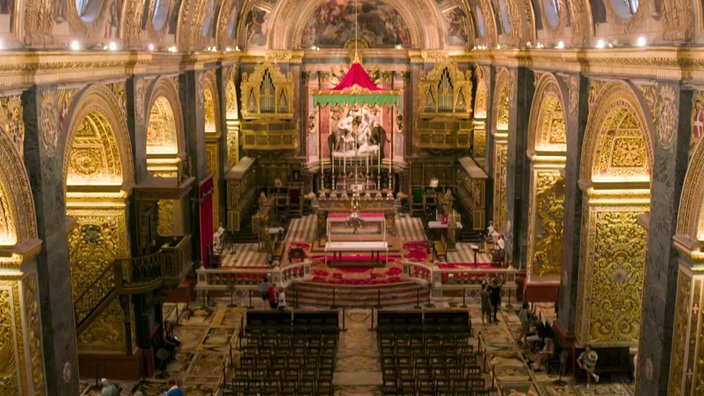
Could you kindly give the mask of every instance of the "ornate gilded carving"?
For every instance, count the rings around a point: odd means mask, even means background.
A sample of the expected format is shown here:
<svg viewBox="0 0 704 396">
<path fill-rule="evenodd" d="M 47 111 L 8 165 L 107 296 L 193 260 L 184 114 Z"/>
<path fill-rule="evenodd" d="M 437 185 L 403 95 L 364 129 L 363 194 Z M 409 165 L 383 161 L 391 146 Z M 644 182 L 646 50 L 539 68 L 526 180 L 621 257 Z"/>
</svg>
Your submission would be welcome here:
<svg viewBox="0 0 704 396">
<path fill-rule="evenodd" d="M 51 158 L 56 154 L 59 134 L 58 115 L 56 111 L 57 107 L 57 95 L 55 90 L 43 90 L 40 95 L 40 105 L 39 126 L 41 129 L 41 135 L 40 139 L 43 155 Z"/>
<path fill-rule="evenodd" d="M 196 105 L 197 109 L 203 108 L 204 104 L 204 87 L 205 89 L 204 77 L 205 77 L 203 72 L 196 72 Z"/>
<path fill-rule="evenodd" d="M 58 100 L 59 122 L 59 129 L 60 135 L 64 135 L 64 130 L 65 122 L 69 112 L 70 107 L 72 103 L 73 98 L 78 91 L 75 89 L 60 89 L 58 95 Z"/>
<path fill-rule="evenodd" d="M 204 97 L 204 108 L 205 130 L 206 133 L 213 133 L 217 132 L 216 114 L 215 107 L 214 99 L 212 91 L 208 88 L 206 88 L 203 93 Z"/>
<path fill-rule="evenodd" d="M 123 178 L 121 158 L 116 137 L 108 120 L 101 114 L 96 112 L 87 115 L 77 127 L 68 159 L 67 184 L 92 183 L 98 184 L 115 183 L 121 183 Z"/>
<path fill-rule="evenodd" d="M 690 320 L 691 292 L 692 281 L 690 275 L 681 270 L 679 272 L 677 299 L 675 307 L 676 312 L 675 317 L 672 345 L 672 350 L 678 352 L 672 354 L 670 369 L 669 394 L 674 395 L 682 395 L 683 366 L 686 353 L 686 347 L 687 327 Z"/>
<path fill-rule="evenodd" d="M 577 75 L 572 75 L 566 78 L 569 89 L 568 108 L 568 115 L 571 120 L 576 120 L 578 114 L 579 102 L 579 83 L 580 77 Z"/>
<path fill-rule="evenodd" d="M 588 120 L 584 146 L 581 174 L 581 178 L 597 181 L 619 181 L 646 182 L 650 180 L 650 170 L 652 166 L 652 150 L 644 114 L 628 85 L 619 82 L 610 83 L 602 89 L 590 114 L 595 115 Z"/>
<path fill-rule="evenodd" d="M 19 369 L 19 365 L 16 359 L 17 354 L 16 343 L 16 338 L 17 334 L 13 324 L 15 320 L 11 290 L 4 288 L 0 290 L 0 392 L 1 394 L 10 395 L 17 395 L 21 394 Z"/>
<path fill-rule="evenodd" d="M 174 227 L 175 213 L 174 213 L 176 201 L 172 200 L 159 200 L 158 205 L 158 235 L 165 236 L 176 235 L 174 232 Z"/>
<path fill-rule="evenodd" d="M 701 320 L 700 316 L 702 311 L 701 307 L 702 289 L 703 280 L 695 278 L 691 302 L 692 300 L 692 309 L 693 311 L 698 303 L 699 307 L 699 315 L 693 316 L 692 321 L 688 329 L 688 333 L 687 337 L 688 341 L 688 353 L 686 356 L 686 366 L 682 373 L 685 373 L 684 380 L 684 395 L 692 395 L 692 389 L 694 385 L 694 377 L 695 366 L 697 363 L 697 358 L 696 350 L 698 337 L 701 337 L 700 327 L 695 323 Z"/>
<path fill-rule="evenodd" d="M 657 123 L 656 132 L 660 146 L 667 149 L 671 147 L 673 137 L 678 115 L 676 104 L 677 100 L 674 88 L 670 85 L 662 85 L 660 89 L 660 95 L 658 117 L 656 117 Z"/>
<path fill-rule="evenodd" d="M 0 245 L 13 245 L 17 242 L 17 238 L 13 216 L 8 201 L 11 196 L 7 193 L 2 185 L 0 185 Z"/>
<path fill-rule="evenodd" d="M 579 329 L 581 342 L 597 345 L 637 345 L 639 333 L 647 236 L 644 228 L 638 224 L 637 216 L 648 210 L 648 206 L 636 207 L 590 207 L 584 233 L 588 236 L 582 263 L 580 278 L 584 280 L 578 299 L 583 307 L 582 316 L 583 328 Z"/>
<path fill-rule="evenodd" d="M 6 97 L 0 97 L 0 130 L 7 134 L 11 139 L 20 156 L 23 157 L 23 151 L 24 135 L 25 131 L 23 119 L 23 109 L 20 97 L 18 96 L 10 96 Z"/>
<path fill-rule="evenodd" d="M 693 97 L 691 122 L 692 120 L 692 132 L 690 140 L 690 150 L 692 150 L 704 135 L 704 91 L 696 90 Z"/>
<path fill-rule="evenodd" d="M 51 1 L 41 0 L 26 0 L 24 7 L 24 41 L 26 45 L 41 44 L 45 44 L 52 41 L 52 33 L 54 25 L 54 15 L 53 8 L 58 7 L 60 3 Z"/>
<path fill-rule="evenodd" d="M 139 78 L 135 77 L 134 103 L 136 120 L 138 124 L 142 125 L 144 123 L 146 110 L 145 107 L 145 101 L 147 82 L 143 78 Z"/>
<path fill-rule="evenodd" d="M 23 297 L 27 328 L 27 338 L 29 346 L 29 357 L 31 365 L 33 388 L 33 394 L 38 395 L 42 395 L 46 394 L 44 380 L 44 367 L 42 350 L 42 343 L 39 310 L 39 303 L 37 291 L 37 281 L 36 274 L 32 273 L 23 279 Z"/>
<path fill-rule="evenodd" d="M 592 79 L 589 83 L 589 109 L 590 114 L 596 101 L 599 96 L 599 94 L 603 88 L 607 85 L 606 81 Z"/>
<path fill-rule="evenodd" d="M 234 82 L 231 78 L 230 80 L 228 80 L 225 92 L 226 98 L 226 116 L 228 120 L 237 119 L 238 117 L 238 109 L 236 87 Z"/>
<path fill-rule="evenodd" d="M 81 307 L 75 306 L 77 322 L 95 307 L 109 291 L 115 281 L 111 270 L 104 274 L 105 269 L 117 259 L 128 256 L 128 251 L 126 225 L 126 215 L 124 209 L 101 209 L 100 211 L 88 209 L 69 209 L 66 214 L 77 218 L 77 225 L 69 235 L 69 247 L 73 296 L 75 301 L 88 292 L 94 297 L 84 300 Z M 102 279 L 98 285 L 92 285 L 97 279 Z"/>
<path fill-rule="evenodd" d="M 494 210 L 493 221 L 498 232 L 502 233 L 506 231 L 506 212 L 507 208 L 506 203 L 506 191 L 507 171 L 508 149 L 506 143 L 502 143 L 496 142 L 495 146 L 494 169 Z"/>
<path fill-rule="evenodd" d="M 535 244 L 534 253 L 532 254 L 531 271 L 533 275 L 542 276 L 558 276 L 561 270 L 562 252 L 563 220 L 565 192 L 565 184 L 564 179 L 557 170 L 544 172 L 540 171 L 535 174 L 536 179 L 534 200 L 535 210 L 535 217 L 528 215 L 533 219 L 530 225 L 530 236 Z M 531 205 L 531 212 L 534 206 Z"/>
<path fill-rule="evenodd" d="M 693 19 L 692 17 L 695 13 L 692 8 L 692 2 L 685 0 L 667 0 L 660 3 L 662 7 L 662 20 L 665 40 L 671 40 L 679 42 L 686 41 L 690 41 L 693 35 Z"/>
<path fill-rule="evenodd" d="M 571 0 L 568 8 L 570 12 L 571 42 L 574 47 L 581 47 L 587 45 L 590 30 L 589 23 L 589 18 L 586 5 L 586 0 Z"/>
<path fill-rule="evenodd" d="M 114 298 L 104 311 L 97 316 L 88 327 L 78 335 L 78 346 L 80 351 L 124 351 L 126 346 L 125 329 L 125 317 L 118 298 Z"/>
<path fill-rule="evenodd" d="M 150 113 L 147 126 L 147 145 L 146 150 L 147 154 L 177 154 L 179 150 L 178 143 L 178 134 L 175 117 L 171 104 L 165 96 L 160 96 L 154 100 Z"/>
<path fill-rule="evenodd" d="M 123 116 L 126 117 L 126 99 L 125 82 L 115 82 L 117 83 L 112 83 L 108 85 L 108 86 L 113 93 L 118 104 L 120 110 Z"/>
<path fill-rule="evenodd" d="M 645 100 L 648 105 L 648 109 L 654 120 L 656 118 L 657 110 L 658 102 L 657 104 L 658 96 L 657 87 L 654 85 L 642 84 L 637 86 L 640 92 L 642 93 Z"/>
</svg>

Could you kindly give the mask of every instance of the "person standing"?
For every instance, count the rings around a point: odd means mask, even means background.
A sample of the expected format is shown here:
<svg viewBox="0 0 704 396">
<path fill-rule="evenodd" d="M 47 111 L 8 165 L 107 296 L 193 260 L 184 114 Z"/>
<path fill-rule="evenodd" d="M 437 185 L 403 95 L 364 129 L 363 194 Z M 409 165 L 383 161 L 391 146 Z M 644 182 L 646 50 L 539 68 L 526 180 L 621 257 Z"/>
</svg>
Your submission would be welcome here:
<svg viewBox="0 0 704 396">
<path fill-rule="evenodd" d="M 278 291 L 276 285 L 272 283 L 272 284 L 269 285 L 268 290 L 268 296 L 270 308 L 275 309 L 277 308 L 278 302 Z"/>
<path fill-rule="evenodd" d="M 481 293 L 480 291 L 481 300 L 482 324 L 491 323 L 492 319 L 492 307 L 490 299 L 490 288 L 488 284 L 483 286 Z M 486 317 L 486 322 L 484 321 Z"/>
<path fill-rule="evenodd" d="M 501 286 L 503 282 L 496 277 L 494 277 L 491 282 L 490 289 L 490 300 L 493 310 L 493 318 L 494 322 L 498 324 L 499 322 L 497 317 L 497 313 L 501 303 Z"/>
<path fill-rule="evenodd" d="M 283 287 L 279 287 L 278 290 L 278 297 L 277 306 L 278 310 L 282 311 L 285 310 L 287 304 L 286 301 L 286 297 L 285 292 Z"/>
<path fill-rule="evenodd" d="M 586 372 L 587 389 L 590 387 L 591 378 L 594 378 L 595 382 L 599 382 L 599 376 L 595 373 L 595 369 L 596 363 L 598 359 L 598 354 L 591 349 L 590 345 L 585 345 L 584 351 L 579 355 L 577 359 L 577 363 L 578 367 Z"/>
<path fill-rule="evenodd" d="M 263 301 L 268 301 L 269 299 L 269 294 L 268 292 L 270 285 L 268 277 L 265 277 L 261 283 L 259 284 L 258 289 L 260 293 L 261 297 Z"/>
</svg>

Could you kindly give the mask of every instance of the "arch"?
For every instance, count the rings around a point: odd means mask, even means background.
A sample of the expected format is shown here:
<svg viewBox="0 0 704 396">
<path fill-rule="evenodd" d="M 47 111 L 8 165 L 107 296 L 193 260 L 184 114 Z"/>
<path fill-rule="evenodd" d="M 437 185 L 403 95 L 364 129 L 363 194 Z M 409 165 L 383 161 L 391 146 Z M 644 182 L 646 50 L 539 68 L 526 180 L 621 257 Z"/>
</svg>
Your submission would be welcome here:
<svg viewBox="0 0 704 396">
<path fill-rule="evenodd" d="M 33 199 L 28 175 L 19 154 L 15 149 L 12 138 L 4 132 L 0 132 L 0 159 L 3 165 L 0 169 L 0 246 L 13 246 L 23 242 L 37 238 L 37 226 Z"/>
<path fill-rule="evenodd" d="M 435 3 L 429 0 L 382 0 L 383 3 L 396 10 L 407 28 L 412 48 L 441 48 L 445 40 L 445 33 L 443 27 L 443 21 Z M 304 1 L 300 0 L 294 0 L 286 2 L 281 2 L 273 11 L 269 18 L 269 26 L 275 27 L 268 36 L 268 48 L 298 48 L 309 20 L 313 17 L 314 12 L 327 0 Z M 242 32 L 245 27 L 243 21 L 239 31 Z"/>
<path fill-rule="evenodd" d="M 650 175 L 653 164 L 652 134 L 653 129 L 652 120 L 646 116 L 645 105 L 637 92 L 630 84 L 623 82 L 611 82 L 601 89 L 590 112 L 583 144 L 581 164 L 580 181 L 588 182 L 650 183 Z"/>
<path fill-rule="evenodd" d="M 185 136 L 182 111 L 180 104 L 178 90 L 173 80 L 169 78 L 161 78 L 156 80 L 149 95 L 147 129 L 147 139 L 146 146 L 147 154 L 157 154 L 161 153 L 176 154 L 182 155 L 185 151 Z"/>
<path fill-rule="evenodd" d="M 539 151 L 545 151 L 563 153 L 566 151 L 567 139 L 564 120 L 565 116 L 564 94 L 566 91 L 566 87 L 562 87 L 558 79 L 552 73 L 545 73 L 540 76 L 536 82 L 536 87 L 530 113 L 528 133 L 528 149 L 529 153 L 534 154 Z"/>
<path fill-rule="evenodd" d="M 118 185 L 124 187 L 130 187 L 134 182 L 131 144 L 124 117 L 118 103 L 110 90 L 103 86 L 93 85 L 84 89 L 76 99 L 71 113 L 66 122 L 68 134 L 64 151 L 64 162 L 63 171 L 65 186 L 92 185 Z"/>
<path fill-rule="evenodd" d="M 566 163 L 567 136 L 566 132 L 563 95 L 567 90 L 553 74 L 546 73 L 536 76 L 536 88 L 530 112 L 528 135 L 528 156 L 530 160 L 527 267 L 527 290 L 531 289 L 535 283 L 558 280 L 561 271 L 563 226 L 565 191 L 565 180 L 561 173 Z"/>
<path fill-rule="evenodd" d="M 697 145 L 691 158 L 689 167 L 686 172 L 681 195 L 677 223 L 677 235 L 693 241 L 704 242 L 704 143 L 702 138 Z"/>
<path fill-rule="evenodd" d="M 495 227 L 500 234 L 506 232 L 509 228 L 507 224 L 507 197 L 506 193 L 507 183 L 508 161 L 508 136 L 509 120 L 508 103 L 510 94 L 511 76 L 509 72 L 506 68 L 501 68 L 497 74 L 493 98 L 492 113 L 492 125 L 491 132 L 494 137 L 493 158 L 494 198 L 493 219 Z"/>
</svg>

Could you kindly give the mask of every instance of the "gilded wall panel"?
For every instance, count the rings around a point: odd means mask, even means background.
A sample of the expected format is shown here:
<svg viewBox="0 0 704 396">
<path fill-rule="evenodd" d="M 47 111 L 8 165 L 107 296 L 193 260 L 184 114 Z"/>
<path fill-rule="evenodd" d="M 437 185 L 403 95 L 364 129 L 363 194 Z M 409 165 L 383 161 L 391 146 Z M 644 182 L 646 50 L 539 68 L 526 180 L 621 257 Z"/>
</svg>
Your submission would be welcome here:
<svg viewBox="0 0 704 396">
<path fill-rule="evenodd" d="M 607 81 L 597 80 L 590 80 L 589 85 L 589 101 L 588 99 L 589 107 L 589 111 L 592 111 L 597 98 L 599 97 L 599 92 L 607 85 Z"/>
<path fill-rule="evenodd" d="M 85 292 L 98 278 L 108 266 L 118 258 L 128 257 L 129 253 L 126 226 L 126 209 L 74 209 L 68 208 L 67 215 L 77 218 L 77 225 L 69 235 L 69 244 L 71 273 L 74 301 Z M 97 302 L 108 292 L 106 290 L 96 295 Z"/>
<path fill-rule="evenodd" d="M 692 153 L 694 148 L 704 135 L 704 91 L 696 90 L 694 94 L 692 106 L 692 114 L 691 118 L 692 124 L 692 132 L 690 140 L 690 156 Z"/>
<path fill-rule="evenodd" d="M 676 310 L 672 344 L 672 351 L 678 352 L 672 354 L 670 367 L 669 394 L 676 395 L 682 394 L 683 377 L 683 369 L 686 353 L 687 355 L 687 328 L 690 321 L 691 294 L 692 280 L 690 274 L 680 270 L 678 281 L 678 292 L 675 309 Z"/>
<path fill-rule="evenodd" d="M 685 373 L 695 373 L 695 365 L 701 362 L 696 362 L 696 355 L 697 341 L 701 334 L 699 333 L 701 318 L 701 307 L 700 310 L 700 315 L 692 315 L 688 331 L 688 344 L 687 348 L 689 352 L 687 355 L 686 368 L 682 371 Z M 703 280 L 695 278 L 692 294 L 693 310 L 694 306 L 697 302 L 701 302 L 702 294 L 702 288 Z M 683 394 L 688 395 L 692 395 L 694 384 L 694 377 L 685 374 L 684 385 L 684 390 Z"/>
<path fill-rule="evenodd" d="M 161 236 L 170 236 L 181 235 L 176 232 L 176 220 L 177 216 L 176 211 L 176 205 L 179 203 L 175 200 L 158 200 L 158 234 Z"/>
<path fill-rule="evenodd" d="M 634 115 L 627 106 L 619 106 L 609 113 L 603 124 L 606 131 L 598 135 L 596 144 L 595 161 L 592 172 L 593 180 L 597 181 L 629 178 L 629 179 L 650 180 L 650 166 L 648 158 L 648 150 L 645 138 Z"/>
<path fill-rule="evenodd" d="M 44 378 L 44 364 L 39 307 L 39 297 L 37 291 L 37 278 L 35 273 L 31 273 L 23 279 L 23 294 L 25 322 L 26 330 L 25 334 L 28 346 L 31 371 L 31 377 L 33 388 L 32 394 L 40 396 L 46 394 Z"/>
<path fill-rule="evenodd" d="M 15 96 L 0 97 L 0 130 L 9 136 L 15 148 L 21 157 L 23 158 L 23 148 L 25 131 L 23 117 L 23 109 L 20 96 L 14 95 Z"/>
<path fill-rule="evenodd" d="M 587 244 L 582 246 L 583 253 L 580 268 L 580 281 L 582 285 L 578 299 L 581 305 L 582 328 L 578 328 L 581 342 L 600 346 L 615 345 L 637 346 L 639 331 L 647 237 L 645 229 L 637 223 L 637 216 L 647 211 L 650 207 L 645 206 L 590 206 L 583 234 L 587 234 Z"/>
<path fill-rule="evenodd" d="M 564 204 L 565 194 L 565 182 L 559 170 L 541 170 L 533 172 L 531 187 L 531 202 L 529 208 L 529 220 L 528 263 L 527 267 L 530 278 L 552 276 L 559 276 L 561 267 Z"/>
<path fill-rule="evenodd" d="M 486 154 L 487 145 L 486 138 L 486 133 L 485 126 L 482 122 L 481 128 L 475 124 L 473 131 L 473 158 L 484 158 Z"/>
<path fill-rule="evenodd" d="M 78 347 L 81 352 L 90 351 L 124 351 L 126 347 L 125 330 L 125 317 L 118 298 L 114 298 L 112 302 L 107 306 L 105 310 L 96 317 L 87 328 L 78 335 Z"/>
<path fill-rule="evenodd" d="M 219 160 L 219 146 L 217 142 L 213 143 L 209 143 L 206 145 L 207 169 L 208 173 L 213 175 L 213 181 L 214 185 L 212 197 L 213 213 L 213 225 L 214 229 L 217 229 L 219 225 L 219 187 L 220 181 Z"/>
<path fill-rule="evenodd" d="M 508 155 L 508 148 L 506 142 L 495 141 L 494 164 L 494 197 L 493 222 L 498 232 L 505 233 L 506 229 L 506 198 L 507 165 Z"/>
<path fill-rule="evenodd" d="M 13 287 L 12 282 L 6 281 L 0 281 L 0 390 L 0 394 L 7 395 L 18 395 L 22 394 L 22 376 L 21 371 L 22 365 L 19 360 L 19 353 L 21 349 L 18 344 L 20 340 L 21 328 L 15 324 L 20 321 L 16 314 L 18 303 L 15 298 L 16 294 L 16 286 Z"/>
<path fill-rule="evenodd" d="M 653 85 L 642 84 L 637 86 L 638 90 L 642 93 L 644 99 L 648 106 L 647 109 L 655 120 L 656 117 L 658 93 L 657 90 L 657 86 Z"/>
<path fill-rule="evenodd" d="M 124 81 L 121 82 L 117 82 L 109 84 L 108 83 L 108 87 L 112 92 L 115 97 L 115 99 L 122 114 L 122 116 L 126 118 L 127 105 L 125 85 Z"/>
<path fill-rule="evenodd" d="M 697 323 L 690 326 L 697 329 L 696 350 L 696 368 L 694 372 L 693 395 L 700 395 L 704 394 L 704 314 L 704 310 L 701 309 L 703 301 L 702 298 L 703 297 L 701 290 L 704 285 L 701 279 L 699 277 L 695 283 L 699 293 L 696 300 L 694 300 L 696 305 L 693 309 L 694 317 Z"/>
</svg>

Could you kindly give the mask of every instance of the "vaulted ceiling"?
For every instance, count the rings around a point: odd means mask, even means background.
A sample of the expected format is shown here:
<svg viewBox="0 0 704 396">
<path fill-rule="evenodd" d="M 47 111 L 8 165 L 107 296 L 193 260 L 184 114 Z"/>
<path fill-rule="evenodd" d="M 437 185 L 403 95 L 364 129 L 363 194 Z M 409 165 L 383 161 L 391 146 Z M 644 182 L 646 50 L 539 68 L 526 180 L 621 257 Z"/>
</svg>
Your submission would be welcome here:
<svg viewBox="0 0 704 396">
<path fill-rule="evenodd" d="M 704 42 L 703 2 L 694 0 L 495 0 L 224 0 L 223 0 L 23 0 L 15 2 L 0 1 L 0 35 L 4 47 L 67 48 L 75 41 L 85 48 L 101 49 L 112 44 L 117 48 L 168 50 L 181 52 L 234 49 L 276 49 L 339 48 L 353 44 L 356 18 L 358 45 L 380 48 L 405 48 L 458 50 L 480 48 L 590 47 L 599 45 L 628 46 L 643 43 L 663 45 Z"/>
</svg>

